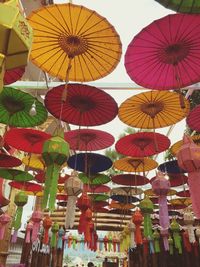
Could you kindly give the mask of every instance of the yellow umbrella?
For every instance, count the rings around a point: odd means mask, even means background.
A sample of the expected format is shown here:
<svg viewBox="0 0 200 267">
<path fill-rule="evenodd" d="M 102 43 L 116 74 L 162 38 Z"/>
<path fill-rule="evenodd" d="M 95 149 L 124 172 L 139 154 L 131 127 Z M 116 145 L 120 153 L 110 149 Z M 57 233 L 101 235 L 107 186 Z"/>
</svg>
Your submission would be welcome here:
<svg viewBox="0 0 200 267">
<path fill-rule="evenodd" d="M 180 96 L 177 92 L 163 91 L 149 91 L 144 93 L 138 94 L 129 98 L 122 103 L 119 109 L 119 119 L 128 125 L 138 128 L 151 129 L 160 128 L 172 125 L 176 123 L 186 117 L 189 112 L 189 101 L 183 97 L 184 104 L 185 108 L 180 108 Z"/>
<path fill-rule="evenodd" d="M 0 2 L 0 31 L 1 35 L 0 42 L 0 92 L 3 87 L 3 79 L 5 71 L 11 69 L 24 66 L 26 65 L 28 60 L 29 52 L 32 42 L 32 30 L 28 23 L 21 13 L 17 6 L 18 0 L 11 0 L 13 1 L 8 1 L 4 4 Z"/>
<path fill-rule="evenodd" d="M 155 169 L 158 165 L 156 161 L 150 158 L 138 158 L 126 157 L 115 161 L 113 164 L 113 167 L 119 170 L 127 172 L 142 172 L 149 171 Z"/>
<path fill-rule="evenodd" d="M 177 142 L 171 146 L 170 151 L 172 154 L 172 155 L 176 156 L 176 155 L 183 144 L 183 140 L 181 140 Z M 195 136 L 191 136 L 191 137 L 195 144 L 200 146 L 200 135 L 193 135 Z"/>
<path fill-rule="evenodd" d="M 133 204 L 125 203 L 121 203 L 113 201 L 112 201 L 109 206 L 110 208 L 114 209 L 125 210 L 129 210 L 134 208 L 136 206 Z"/>
<path fill-rule="evenodd" d="M 144 191 L 144 194 L 148 196 L 153 197 L 157 196 L 153 191 L 152 189 L 148 189 Z M 173 189 L 170 189 L 168 193 L 167 192 L 167 196 L 171 196 L 176 195 L 177 191 Z"/>
<path fill-rule="evenodd" d="M 103 77 L 109 74 L 117 65 L 121 56 L 121 44 L 119 36 L 112 25 L 103 17 L 98 14 L 94 11 L 90 10 L 85 7 L 72 4 L 56 4 L 54 5 L 46 6 L 33 12 L 29 17 L 30 23 L 34 30 L 33 47 L 32 45 L 31 59 L 33 63 L 43 70 L 54 76 L 66 81 L 70 80 L 77 81 L 92 81 Z"/>
<path fill-rule="evenodd" d="M 171 205 L 182 205 L 189 206 L 193 203 L 192 202 L 190 198 L 175 198 L 177 199 L 173 199 L 169 201 Z"/>
<path fill-rule="evenodd" d="M 23 163 L 31 169 L 43 170 L 45 167 L 44 161 L 43 160 L 41 156 L 42 155 L 30 154 L 32 155 L 25 156 L 22 160 Z"/>
</svg>

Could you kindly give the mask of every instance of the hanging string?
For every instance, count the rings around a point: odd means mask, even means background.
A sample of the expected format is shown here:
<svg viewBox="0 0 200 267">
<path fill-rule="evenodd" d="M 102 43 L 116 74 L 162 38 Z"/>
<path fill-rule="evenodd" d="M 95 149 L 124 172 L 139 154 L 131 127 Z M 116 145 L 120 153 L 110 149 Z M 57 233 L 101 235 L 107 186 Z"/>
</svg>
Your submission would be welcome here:
<svg viewBox="0 0 200 267">
<path fill-rule="evenodd" d="M 176 68 L 177 64 L 175 62 L 174 66 L 175 72 L 175 78 L 177 82 L 178 88 L 178 90 L 174 90 L 179 94 L 180 105 L 183 110 L 185 108 L 185 104 L 183 95 L 181 93 L 181 89 L 180 74 L 178 68 Z"/>
</svg>

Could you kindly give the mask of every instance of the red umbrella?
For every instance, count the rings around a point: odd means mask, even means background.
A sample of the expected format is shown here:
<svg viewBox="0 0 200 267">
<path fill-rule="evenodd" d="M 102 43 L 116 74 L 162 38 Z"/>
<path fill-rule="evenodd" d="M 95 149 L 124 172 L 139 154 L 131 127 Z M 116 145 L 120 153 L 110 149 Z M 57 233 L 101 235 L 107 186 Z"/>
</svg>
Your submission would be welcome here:
<svg viewBox="0 0 200 267">
<path fill-rule="evenodd" d="M 176 174 L 167 174 L 168 178 L 169 176 L 170 186 L 172 187 L 176 187 L 184 184 L 187 183 L 188 177 L 180 173 Z M 152 183 L 156 178 L 157 177 L 153 177 L 150 181 Z"/>
<path fill-rule="evenodd" d="M 180 88 L 199 82 L 200 78 L 199 74 L 200 70 L 199 60 L 200 56 L 200 23 L 199 16 L 184 14 L 172 14 L 174 15 L 169 15 L 153 22 L 145 28 L 137 35 L 133 39 L 129 45 L 125 55 L 125 66 L 128 74 L 132 80 L 143 87 L 161 90 L 168 90 Z"/>
<path fill-rule="evenodd" d="M 23 67 L 19 68 L 21 67 L 13 69 L 10 70 L 6 70 L 5 72 L 4 79 L 4 84 L 6 85 L 11 84 L 19 80 L 20 80 L 23 75 L 25 71 L 25 68 Z"/>
<path fill-rule="evenodd" d="M 144 185 L 149 183 L 149 179 L 148 179 L 145 177 L 140 175 L 126 174 L 121 174 L 113 176 L 112 177 L 112 182 L 116 183 L 117 184 L 128 186 L 139 186 Z"/>
<path fill-rule="evenodd" d="M 13 182 L 9 182 L 9 184 L 10 186 L 20 190 L 27 191 L 35 193 L 36 192 L 42 191 L 43 187 L 40 185 L 30 182 L 25 182 L 11 181 Z"/>
<path fill-rule="evenodd" d="M 88 126 L 92 126 L 101 125 L 109 122 L 114 119 L 118 112 L 117 104 L 111 96 L 105 92 L 95 87 L 81 84 L 68 84 L 67 91 L 67 96 L 66 101 L 62 101 L 63 92 L 66 87 L 63 85 L 55 87 L 46 94 L 45 101 L 45 105 L 48 111 L 55 117 L 65 122 L 77 125 Z"/>
<path fill-rule="evenodd" d="M 83 186 L 85 187 L 87 192 L 92 193 L 108 193 L 110 191 L 110 187 L 106 185 L 96 185 L 98 186 L 92 185 L 88 186 L 88 185 Z"/>
<path fill-rule="evenodd" d="M 60 201 L 67 201 L 68 197 L 66 194 L 57 194 L 56 199 Z"/>
<path fill-rule="evenodd" d="M 8 167 L 6 168 L 16 167 L 20 166 L 22 163 L 22 161 L 21 160 L 17 158 L 6 154 L 0 153 L 0 167 Z"/>
<path fill-rule="evenodd" d="M 34 179 L 39 183 L 44 183 L 45 181 L 45 172 L 38 172 L 40 173 L 36 174 Z M 65 174 L 65 176 L 61 176 L 61 174 L 58 179 L 58 184 L 64 184 L 66 180 L 70 177 L 69 175 Z"/>
<path fill-rule="evenodd" d="M 189 114 L 186 119 L 186 121 L 189 127 L 193 130 L 200 132 L 200 105 L 197 106 L 193 109 L 192 110 Z"/>
<path fill-rule="evenodd" d="M 17 149 L 27 152 L 31 153 L 40 154 L 42 153 L 43 145 L 44 142 L 51 137 L 51 135 L 41 131 L 32 129 L 16 128 L 11 128 L 5 135 L 5 142 L 9 145 Z"/>
<path fill-rule="evenodd" d="M 117 151 L 118 152 L 122 154 L 127 156 L 138 157 L 142 157 L 151 156 L 159 153 L 168 149 L 170 145 L 170 139 L 163 135 L 158 133 L 148 132 L 141 132 L 139 133 L 131 134 L 121 138 L 116 144 L 115 147 Z"/>
<path fill-rule="evenodd" d="M 114 143 L 114 137 L 110 134 L 106 132 L 98 130 L 90 129 L 80 129 L 78 130 L 73 130 L 65 133 L 65 139 L 69 144 L 71 149 L 82 151 L 93 151 L 100 150 L 106 148 L 110 146 Z"/>
<path fill-rule="evenodd" d="M 176 193 L 177 196 L 182 197 L 190 197 L 190 193 L 189 190 L 183 190 L 185 191 L 180 191 Z"/>
</svg>

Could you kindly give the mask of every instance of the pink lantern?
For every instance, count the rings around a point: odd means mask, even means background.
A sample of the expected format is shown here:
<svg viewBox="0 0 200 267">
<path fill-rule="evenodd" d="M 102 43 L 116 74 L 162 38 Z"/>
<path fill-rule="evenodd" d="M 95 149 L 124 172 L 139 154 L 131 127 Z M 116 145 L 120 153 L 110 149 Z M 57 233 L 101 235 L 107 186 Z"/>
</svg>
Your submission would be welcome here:
<svg viewBox="0 0 200 267">
<path fill-rule="evenodd" d="M 167 180 L 162 172 L 157 172 L 156 177 L 156 178 L 152 183 L 152 189 L 155 194 L 159 196 L 159 201 L 158 199 L 159 205 L 159 219 L 160 225 L 162 230 L 165 230 L 165 233 L 168 229 L 170 224 L 169 219 L 167 201 L 167 195 L 170 189 L 170 184 L 169 180 Z M 168 239 L 167 235 L 163 235 L 163 239 L 164 245 L 165 250 L 169 250 L 169 246 Z"/>
<path fill-rule="evenodd" d="M 8 214 L 5 213 L 1 215 L 0 218 L 0 240 L 3 240 L 4 238 L 5 231 L 6 225 L 10 222 L 11 218 Z"/>
<path fill-rule="evenodd" d="M 32 215 L 31 220 L 33 222 L 32 237 L 32 242 L 36 241 L 38 236 L 38 233 L 40 228 L 40 224 L 42 220 L 43 216 L 43 212 L 39 210 L 35 210 Z"/>
<path fill-rule="evenodd" d="M 179 166 L 187 171 L 188 171 L 188 181 L 189 187 L 192 203 L 192 207 L 197 219 L 200 219 L 200 204 L 199 206 L 200 200 L 200 147 L 194 144 L 193 140 L 188 136 L 184 135 L 183 142 L 183 144 L 178 153 L 177 156 Z"/>
</svg>

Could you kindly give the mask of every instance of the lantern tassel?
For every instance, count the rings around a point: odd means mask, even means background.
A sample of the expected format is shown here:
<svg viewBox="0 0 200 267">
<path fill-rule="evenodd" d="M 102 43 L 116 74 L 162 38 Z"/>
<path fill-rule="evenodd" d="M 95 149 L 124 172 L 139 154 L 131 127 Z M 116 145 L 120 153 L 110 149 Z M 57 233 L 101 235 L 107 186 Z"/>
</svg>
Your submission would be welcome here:
<svg viewBox="0 0 200 267">
<path fill-rule="evenodd" d="M 19 206 L 18 207 L 16 211 L 15 219 L 13 223 L 13 226 L 15 230 L 18 230 L 21 226 L 21 222 L 23 210 L 23 207 Z"/>
<path fill-rule="evenodd" d="M 66 228 L 72 228 L 74 224 L 75 217 L 75 213 L 76 205 L 77 196 L 70 196 L 69 198 L 68 196 L 67 208 L 66 210 L 65 225 Z"/>
</svg>

